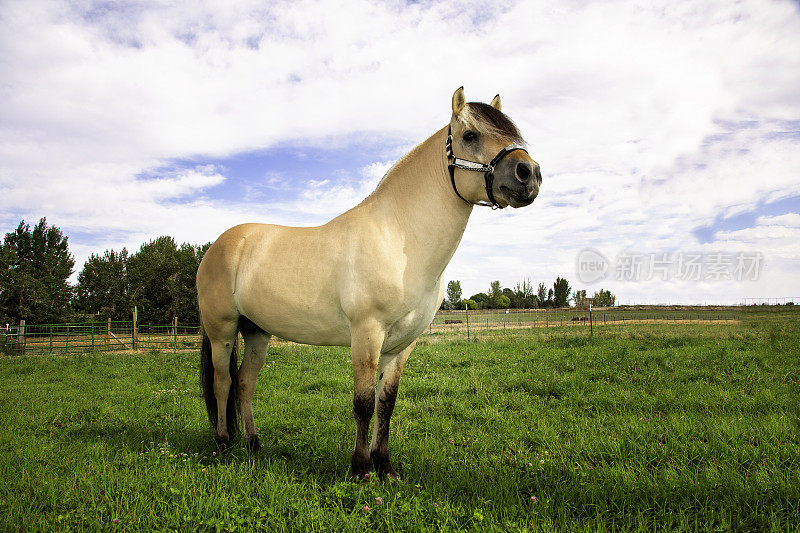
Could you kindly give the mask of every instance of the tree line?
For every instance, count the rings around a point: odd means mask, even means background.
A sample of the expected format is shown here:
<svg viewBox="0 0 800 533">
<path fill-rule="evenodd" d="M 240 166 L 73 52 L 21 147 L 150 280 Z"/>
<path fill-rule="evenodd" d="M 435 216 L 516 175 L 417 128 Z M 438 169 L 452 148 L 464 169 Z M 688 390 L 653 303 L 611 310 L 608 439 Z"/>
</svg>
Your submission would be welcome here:
<svg viewBox="0 0 800 533">
<path fill-rule="evenodd" d="M 7 233 L 0 247 L 0 324 L 17 324 L 21 320 L 31 323 L 58 323 L 93 320 L 131 320 L 131 309 L 136 306 L 140 323 L 167 324 L 176 317 L 183 322 L 196 323 L 198 319 L 195 282 L 197 268 L 210 243 L 200 246 L 184 243 L 179 246 L 171 236 L 162 236 L 143 244 L 137 252 L 131 253 L 125 248 L 91 255 L 78 275 L 78 283 L 73 286 L 68 281 L 74 270 L 74 259 L 68 248 L 68 239 L 58 227 L 48 225 L 43 217 L 32 229 L 23 219 L 14 231 Z"/>
<path fill-rule="evenodd" d="M 22 220 L 15 230 L 6 234 L 0 246 L 0 325 L 18 324 L 21 319 L 29 323 L 54 323 L 115 320 L 131 320 L 131 309 L 136 306 L 140 323 L 167 324 L 175 318 L 184 323 L 198 323 L 195 281 L 197 268 L 210 243 L 199 246 L 187 243 L 178 245 L 171 236 L 161 236 L 144 244 L 134 254 L 124 248 L 91 255 L 78 275 L 77 284 L 73 286 L 69 282 L 75 263 L 68 246 L 68 239 L 58 227 L 50 226 L 44 217 L 32 228 Z M 558 277 L 550 288 L 541 283 L 535 288 L 528 279 L 517 283 L 513 289 L 502 287 L 499 281 L 492 281 L 488 290 L 463 299 L 459 280 L 450 281 L 447 286 L 447 296 L 442 305 L 445 309 L 514 308 L 565 307 L 571 303 L 581 307 L 587 299 L 585 290 L 573 292 L 567 279 Z M 600 290 L 594 294 L 594 304 L 598 306 L 614 305 L 615 296 L 608 291 Z"/>
<path fill-rule="evenodd" d="M 500 280 L 492 281 L 488 291 L 475 294 L 466 299 L 462 299 L 462 292 L 460 280 L 452 280 L 448 282 L 446 290 L 446 297 L 442 303 L 441 309 L 508 309 L 557 308 L 568 307 L 571 303 L 577 308 L 588 307 L 588 299 L 586 290 L 577 290 L 573 291 L 569 283 L 565 278 L 557 277 L 552 286 L 548 288 L 542 281 L 535 290 L 529 278 L 517 283 L 513 289 L 501 287 Z M 617 298 L 609 290 L 601 289 L 592 296 L 593 305 L 605 307 L 614 306 Z"/>
</svg>

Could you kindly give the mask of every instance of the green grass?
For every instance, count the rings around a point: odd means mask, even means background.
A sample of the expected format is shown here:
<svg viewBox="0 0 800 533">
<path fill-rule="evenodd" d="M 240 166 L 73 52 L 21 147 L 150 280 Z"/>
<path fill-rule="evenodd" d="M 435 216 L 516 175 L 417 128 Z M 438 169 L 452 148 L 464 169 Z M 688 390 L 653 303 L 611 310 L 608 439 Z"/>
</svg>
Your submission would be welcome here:
<svg viewBox="0 0 800 533">
<path fill-rule="evenodd" d="M 425 339 L 415 350 L 404 374 L 391 429 L 390 451 L 404 481 L 358 487 L 347 479 L 354 424 L 351 413 L 349 350 L 288 345 L 272 348 L 260 376 L 255 408 L 264 454 L 252 459 L 239 444 L 223 456 L 217 455 L 199 392 L 196 357 L 171 353 L 91 354 L 0 359 L 0 530 L 321 530 L 367 531 L 468 530 L 557 531 L 652 530 L 796 531 L 800 514 L 800 313 L 750 314 L 739 323 L 720 325 L 638 325 L 602 330 L 591 340 L 581 328 L 556 328 L 481 335 L 479 341 Z"/>
</svg>

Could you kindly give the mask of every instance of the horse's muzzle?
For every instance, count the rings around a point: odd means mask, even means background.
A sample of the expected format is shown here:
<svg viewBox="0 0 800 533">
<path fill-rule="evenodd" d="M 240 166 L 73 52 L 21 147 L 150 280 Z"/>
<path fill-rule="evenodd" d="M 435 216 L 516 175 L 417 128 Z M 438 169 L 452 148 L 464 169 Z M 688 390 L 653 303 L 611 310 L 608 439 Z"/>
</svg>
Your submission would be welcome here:
<svg viewBox="0 0 800 533">
<path fill-rule="evenodd" d="M 499 189 L 501 196 L 509 206 L 516 208 L 528 206 L 532 203 L 538 194 L 539 190 L 539 184 L 535 180 L 528 183 L 526 186 L 513 189 L 502 184 Z"/>
</svg>

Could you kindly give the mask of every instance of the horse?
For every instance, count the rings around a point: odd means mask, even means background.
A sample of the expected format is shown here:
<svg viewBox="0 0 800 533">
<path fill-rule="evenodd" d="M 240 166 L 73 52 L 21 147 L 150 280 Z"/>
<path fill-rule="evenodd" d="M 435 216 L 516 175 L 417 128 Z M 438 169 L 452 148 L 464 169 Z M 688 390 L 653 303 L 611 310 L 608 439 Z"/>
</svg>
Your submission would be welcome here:
<svg viewBox="0 0 800 533">
<path fill-rule="evenodd" d="M 318 227 L 295 227 L 250 223 L 229 228 L 207 250 L 198 269 L 196 281 L 201 323 L 201 381 L 208 414 L 218 446 L 224 450 L 237 432 L 240 414 L 245 445 L 254 453 L 261 451 L 251 406 L 257 377 L 266 357 L 268 342 L 272 336 L 304 344 L 350 346 L 354 386 L 352 399 L 356 430 L 350 468 L 353 477 L 364 482 L 373 466 L 381 479 L 398 477 L 388 455 L 389 426 L 403 369 L 420 334 L 429 326 L 442 302 L 445 288 L 443 273 L 458 246 L 475 205 L 518 208 L 530 205 L 538 194 L 542 179 L 539 165 L 530 157 L 517 126 L 502 112 L 499 94 L 490 103 L 466 102 L 462 86 L 453 93 L 451 121 L 396 162 L 366 199 L 350 210 Z M 244 356 L 238 366 L 236 348 L 239 331 L 244 338 Z M 369 424 L 377 411 L 370 442 Z"/>
</svg>

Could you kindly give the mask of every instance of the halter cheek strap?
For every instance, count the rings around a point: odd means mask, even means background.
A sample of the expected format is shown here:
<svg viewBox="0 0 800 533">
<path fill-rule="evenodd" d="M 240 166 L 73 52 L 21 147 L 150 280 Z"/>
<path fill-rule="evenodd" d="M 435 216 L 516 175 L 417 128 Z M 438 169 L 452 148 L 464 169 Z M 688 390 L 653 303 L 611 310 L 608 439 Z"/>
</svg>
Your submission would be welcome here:
<svg viewBox="0 0 800 533">
<path fill-rule="evenodd" d="M 452 145 L 453 138 L 451 128 L 449 125 L 446 143 L 446 153 L 448 160 L 448 168 L 451 180 L 452 187 L 459 198 L 469 204 L 483 206 L 488 206 L 494 209 L 501 209 L 504 207 L 499 205 L 494 196 L 492 189 L 494 177 L 494 170 L 497 164 L 508 154 L 516 150 L 526 151 L 525 148 L 517 144 L 512 144 L 502 149 L 492 160 L 488 165 L 458 158 L 453 154 Z M 455 168 L 460 168 L 464 170 L 480 172 L 484 172 L 485 187 L 489 201 L 470 202 L 463 197 L 459 192 L 456 185 L 454 176 Z"/>
</svg>

